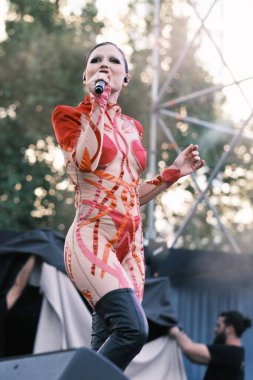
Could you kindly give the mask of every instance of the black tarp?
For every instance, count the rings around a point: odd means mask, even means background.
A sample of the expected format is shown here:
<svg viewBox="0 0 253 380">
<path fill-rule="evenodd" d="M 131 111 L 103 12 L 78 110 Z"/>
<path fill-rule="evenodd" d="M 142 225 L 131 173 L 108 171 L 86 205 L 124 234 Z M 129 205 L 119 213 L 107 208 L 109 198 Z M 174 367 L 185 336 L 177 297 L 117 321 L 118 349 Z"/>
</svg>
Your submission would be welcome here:
<svg viewBox="0 0 253 380">
<path fill-rule="evenodd" d="M 215 284 L 216 287 L 222 287 L 233 284 L 233 286 L 244 286 L 250 282 L 252 282 L 253 256 L 252 254 L 235 254 L 227 252 L 222 252 L 206 250 L 190 250 L 181 248 L 179 249 L 170 249 L 167 251 L 167 255 L 160 260 L 159 264 L 156 264 L 156 269 L 159 276 L 169 276 L 171 284 L 175 285 L 179 283 L 190 281 L 197 284 L 201 283 L 206 286 L 210 287 Z"/>
<path fill-rule="evenodd" d="M 0 231 L 0 255 L 1 261 L 8 253 L 8 258 L 6 261 L 6 266 L 9 261 L 10 255 L 15 254 L 15 260 L 18 255 L 35 255 L 47 263 L 55 267 L 59 270 L 65 273 L 65 270 L 63 258 L 63 248 L 65 239 L 63 235 L 51 230 L 47 229 L 38 229 L 36 230 L 30 231 L 22 233 L 18 232 L 6 231 Z M 2 273 L 2 264 L 1 266 L 0 277 Z M 0 279 L 1 282 L 1 276 Z"/>
</svg>

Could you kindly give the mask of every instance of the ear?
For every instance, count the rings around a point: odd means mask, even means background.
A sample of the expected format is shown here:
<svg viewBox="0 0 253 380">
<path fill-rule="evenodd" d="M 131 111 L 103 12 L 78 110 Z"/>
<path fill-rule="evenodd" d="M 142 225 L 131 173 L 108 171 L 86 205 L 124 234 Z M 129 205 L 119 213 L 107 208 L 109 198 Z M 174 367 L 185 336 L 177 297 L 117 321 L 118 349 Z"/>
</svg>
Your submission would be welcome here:
<svg viewBox="0 0 253 380">
<path fill-rule="evenodd" d="M 83 73 L 83 83 L 85 86 L 86 82 L 86 75 L 84 71 Z"/>
<path fill-rule="evenodd" d="M 230 335 L 233 334 L 231 335 L 235 335 L 235 330 L 233 326 L 231 325 L 227 325 L 226 328 L 227 333 Z"/>
<path fill-rule="evenodd" d="M 131 81 L 131 77 L 130 73 L 127 73 L 124 78 L 122 86 L 124 87 L 128 86 L 130 79 Z"/>
</svg>

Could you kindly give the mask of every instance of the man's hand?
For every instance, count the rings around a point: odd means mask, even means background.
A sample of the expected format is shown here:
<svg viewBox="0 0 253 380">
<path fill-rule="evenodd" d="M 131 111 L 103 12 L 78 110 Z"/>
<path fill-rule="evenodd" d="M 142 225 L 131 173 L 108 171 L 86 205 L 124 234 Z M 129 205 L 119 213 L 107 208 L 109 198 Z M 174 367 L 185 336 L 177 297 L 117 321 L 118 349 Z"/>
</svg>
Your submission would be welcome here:
<svg viewBox="0 0 253 380">
<path fill-rule="evenodd" d="M 193 342 L 189 337 L 176 326 L 175 326 L 170 329 L 169 328 L 168 335 L 173 338 L 174 338 L 185 355 L 192 361 L 196 363 L 203 364 L 207 364 L 209 363 L 211 359 L 209 351 L 206 345 L 205 344 L 197 343 Z"/>
<path fill-rule="evenodd" d="M 177 334 L 181 333 L 180 332 L 180 328 L 179 330 L 178 326 L 174 326 L 168 330 L 169 337 L 170 335 L 172 338 L 176 338 Z"/>
</svg>

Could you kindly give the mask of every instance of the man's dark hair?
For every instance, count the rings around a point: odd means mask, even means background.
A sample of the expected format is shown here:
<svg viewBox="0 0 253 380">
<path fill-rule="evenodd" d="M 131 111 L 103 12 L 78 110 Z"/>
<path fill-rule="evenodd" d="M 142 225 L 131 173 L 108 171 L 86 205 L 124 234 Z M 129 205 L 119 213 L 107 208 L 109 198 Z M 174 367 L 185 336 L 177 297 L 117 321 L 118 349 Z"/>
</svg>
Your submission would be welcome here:
<svg viewBox="0 0 253 380">
<path fill-rule="evenodd" d="M 222 312 L 218 315 L 221 317 L 224 317 L 224 322 L 226 326 L 233 326 L 236 334 L 239 339 L 241 336 L 247 328 L 251 327 L 252 323 L 250 318 L 244 316 L 240 313 L 232 310 L 233 311 L 228 311 Z"/>
<path fill-rule="evenodd" d="M 85 63 L 85 68 L 86 68 L 88 61 L 89 58 L 92 52 L 96 49 L 101 46 L 108 45 L 113 45 L 121 54 L 124 60 L 125 70 L 127 74 L 128 72 L 128 65 L 126 57 L 123 51 L 115 44 L 111 42 L 107 41 L 107 42 L 100 43 L 93 47 L 89 52 L 86 58 Z"/>
</svg>

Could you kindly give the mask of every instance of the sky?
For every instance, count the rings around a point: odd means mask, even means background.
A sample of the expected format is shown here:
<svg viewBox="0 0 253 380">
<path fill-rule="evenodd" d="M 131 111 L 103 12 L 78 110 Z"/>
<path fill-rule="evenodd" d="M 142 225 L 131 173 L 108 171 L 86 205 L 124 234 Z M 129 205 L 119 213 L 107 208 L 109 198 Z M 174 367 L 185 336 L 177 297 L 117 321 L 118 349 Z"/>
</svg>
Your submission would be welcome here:
<svg viewBox="0 0 253 380">
<path fill-rule="evenodd" d="M 253 76 L 253 56 L 250 51 L 251 41 L 251 37 L 253 34 L 253 25 L 252 20 L 253 4 L 252 0 L 219 0 L 213 9 L 213 11 L 207 21 L 207 25 L 222 52 L 223 58 L 233 73 L 234 77 L 238 80 Z M 224 64 L 222 64 L 217 52 L 210 43 L 208 37 L 203 45 L 202 59 L 218 79 L 224 83 L 230 83 L 232 78 Z M 231 87 L 224 91 L 226 95 L 230 97 L 228 112 L 232 114 L 236 120 L 244 119 L 248 116 L 250 109 L 242 99 L 240 92 L 233 87 Z M 243 90 L 249 100 L 253 108 L 253 79 L 242 83 Z M 207 8 L 203 5 L 211 2 L 207 0 L 203 1 L 198 0 L 205 12 Z"/>
<path fill-rule="evenodd" d="M 253 25 L 252 21 L 253 7 L 253 0 L 219 0 L 215 5 L 210 15 L 207 20 L 206 25 L 222 52 L 223 57 L 237 80 L 253 76 L 253 55 L 251 52 L 251 37 L 253 34 Z M 118 0 L 114 2 L 113 7 L 108 7 L 108 0 L 96 0 L 99 11 L 98 16 L 103 20 L 109 21 L 111 25 L 105 32 L 103 36 L 97 41 L 106 40 L 111 40 L 127 49 L 127 37 L 124 30 L 124 26 L 120 21 L 120 17 L 126 12 L 127 6 L 127 0 Z M 215 49 L 208 38 L 204 38 L 205 34 L 202 34 L 204 43 L 202 49 L 198 50 L 201 59 L 215 77 L 217 82 L 230 83 L 232 79 L 228 71 L 222 63 Z M 233 86 L 224 91 L 229 100 L 225 110 L 235 120 L 245 119 L 250 112 L 250 108 L 243 99 L 238 89 Z M 0 0 L 0 40 L 4 35 L 4 16 L 7 10 L 6 0 Z M 242 86 L 244 92 L 253 108 L 253 80 L 247 80 Z M 85 4 L 86 0 L 68 0 L 67 3 L 66 11 L 78 11 L 81 6 Z M 212 0 L 198 0 L 198 11 L 203 17 L 213 2 Z M 190 7 L 185 12 L 189 11 L 191 16 L 192 34 L 199 25 L 199 21 Z M 183 12 L 180 5 L 179 12 Z"/>
</svg>

